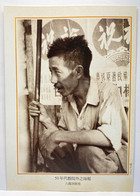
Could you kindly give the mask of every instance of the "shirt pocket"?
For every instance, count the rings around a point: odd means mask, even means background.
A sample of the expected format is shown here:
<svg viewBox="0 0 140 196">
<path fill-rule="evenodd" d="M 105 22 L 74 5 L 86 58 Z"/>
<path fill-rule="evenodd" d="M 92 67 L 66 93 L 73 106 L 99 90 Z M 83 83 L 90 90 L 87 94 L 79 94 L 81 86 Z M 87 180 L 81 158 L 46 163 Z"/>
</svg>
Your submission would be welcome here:
<svg viewBox="0 0 140 196">
<path fill-rule="evenodd" d="M 99 117 L 98 113 L 99 115 L 99 107 L 97 106 L 88 105 L 88 107 L 86 111 L 85 112 L 83 120 L 83 125 L 85 130 L 90 130 L 97 129 Z"/>
</svg>

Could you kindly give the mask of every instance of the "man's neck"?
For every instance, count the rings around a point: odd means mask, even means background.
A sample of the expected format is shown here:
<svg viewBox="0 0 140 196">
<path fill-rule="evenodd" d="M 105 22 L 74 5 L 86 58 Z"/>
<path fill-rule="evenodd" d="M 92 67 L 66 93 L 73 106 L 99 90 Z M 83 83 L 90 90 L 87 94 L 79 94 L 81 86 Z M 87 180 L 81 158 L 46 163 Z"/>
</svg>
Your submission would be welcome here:
<svg viewBox="0 0 140 196">
<path fill-rule="evenodd" d="M 79 113 L 80 113 L 83 107 L 86 102 L 86 99 L 90 83 L 90 78 L 88 78 L 82 77 L 79 81 L 79 82 L 78 86 L 73 95 L 74 98 L 77 105 L 77 106 Z"/>
</svg>

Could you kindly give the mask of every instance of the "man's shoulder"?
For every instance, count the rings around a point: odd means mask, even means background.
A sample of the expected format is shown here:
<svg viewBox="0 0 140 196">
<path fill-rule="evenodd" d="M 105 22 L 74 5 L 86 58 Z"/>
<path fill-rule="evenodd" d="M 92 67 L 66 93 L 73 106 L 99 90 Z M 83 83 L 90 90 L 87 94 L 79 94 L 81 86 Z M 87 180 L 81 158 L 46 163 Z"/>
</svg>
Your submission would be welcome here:
<svg viewBox="0 0 140 196">
<path fill-rule="evenodd" d="M 117 85 L 114 84 L 110 82 L 98 82 L 98 85 L 99 95 L 104 99 L 108 98 L 106 97 L 115 96 L 119 96 L 119 90 L 117 86 Z"/>
<path fill-rule="evenodd" d="M 117 85 L 114 84 L 110 82 L 98 82 L 98 85 L 99 91 L 105 91 L 109 93 L 109 92 L 113 92 L 117 90 L 118 90 L 118 89 Z"/>
<path fill-rule="evenodd" d="M 93 77 L 91 77 L 91 83 L 93 83 L 94 85 L 91 86 L 95 86 L 95 84 L 97 85 L 99 93 L 101 92 L 105 92 L 106 90 L 107 93 L 111 92 L 115 92 L 117 89 L 118 91 L 118 89 L 117 85 L 112 83 L 113 82 L 109 82 L 103 81 L 103 82 L 99 80 L 97 80 Z"/>
</svg>

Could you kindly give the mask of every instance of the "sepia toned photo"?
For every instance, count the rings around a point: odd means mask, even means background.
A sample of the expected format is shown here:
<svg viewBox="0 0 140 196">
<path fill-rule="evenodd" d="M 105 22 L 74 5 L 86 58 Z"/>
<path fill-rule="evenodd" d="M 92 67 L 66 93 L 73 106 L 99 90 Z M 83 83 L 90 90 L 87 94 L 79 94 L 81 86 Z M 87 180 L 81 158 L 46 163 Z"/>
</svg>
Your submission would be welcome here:
<svg viewBox="0 0 140 196">
<path fill-rule="evenodd" d="M 76 19 L 22 20 L 17 20 L 17 27 L 22 29 L 17 36 L 17 41 L 20 46 L 20 50 L 18 50 L 18 58 L 25 60 L 25 69 L 21 73 L 24 80 L 21 87 L 18 79 L 19 90 L 18 95 L 23 94 L 18 96 L 19 102 L 19 122 L 21 127 L 18 131 L 19 137 L 19 171 L 23 172 L 30 171 L 36 172 L 41 171 L 45 172 L 100 173 L 127 173 L 128 137 L 129 90 L 130 60 L 130 47 L 131 19 L 101 18 L 95 18 L 83 19 Z M 29 157 L 27 166 L 29 170 L 22 168 L 22 164 L 28 159 L 22 160 L 23 153 L 20 152 L 22 150 L 20 138 L 25 131 L 28 131 L 25 143 L 29 143 L 27 151 Z M 23 64 L 17 63 L 18 68 L 17 77 L 20 77 L 20 68 Z"/>
<path fill-rule="evenodd" d="M 132 184 L 129 176 L 133 174 L 132 170 L 133 164 L 132 160 L 133 148 L 131 149 L 134 132 L 131 128 L 132 108 L 132 77 L 132 70 L 135 65 L 132 62 L 133 57 L 132 48 L 132 32 L 133 24 L 131 15 L 107 15 L 103 16 L 93 15 L 85 16 L 84 14 L 75 16 L 45 16 L 41 17 L 33 16 L 15 16 L 15 32 L 15 70 L 16 108 L 15 112 L 16 118 L 15 142 L 16 162 L 15 170 L 17 176 L 33 177 L 37 176 L 54 177 L 55 184 L 58 180 L 61 185 L 65 180 L 65 186 L 82 186 L 81 183 L 88 182 L 92 183 L 92 178 L 107 178 L 111 180 L 112 176 L 116 178 L 128 178 L 130 187 L 131 188 Z M 122 189 L 112 188 L 106 190 L 124 190 Z M 59 190 L 69 190 L 66 187 Z M 93 187 L 88 190 L 94 190 Z"/>
</svg>

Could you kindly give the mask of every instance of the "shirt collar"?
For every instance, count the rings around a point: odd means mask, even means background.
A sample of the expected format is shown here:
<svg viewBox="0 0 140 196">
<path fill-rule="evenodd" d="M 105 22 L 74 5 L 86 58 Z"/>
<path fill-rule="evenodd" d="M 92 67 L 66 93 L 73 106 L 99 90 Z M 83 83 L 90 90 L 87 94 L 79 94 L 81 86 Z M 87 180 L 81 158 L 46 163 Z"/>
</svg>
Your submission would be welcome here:
<svg viewBox="0 0 140 196">
<path fill-rule="evenodd" d="M 90 79 L 90 83 L 87 95 L 86 102 L 88 104 L 97 106 L 99 102 L 99 96 L 98 89 L 98 85 L 97 81 L 93 78 L 91 77 Z M 66 101 L 72 102 L 70 103 L 74 102 L 74 100 L 73 95 L 69 95 L 66 99 L 68 100 Z"/>
<path fill-rule="evenodd" d="M 87 99 L 86 100 L 87 104 L 93 105 L 97 106 L 99 102 L 99 97 L 98 88 L 98 84 L 96 80 L 95 79 L 91 77 L 90 79 L 90 83 L 87 95 Z"/>
</svg>

